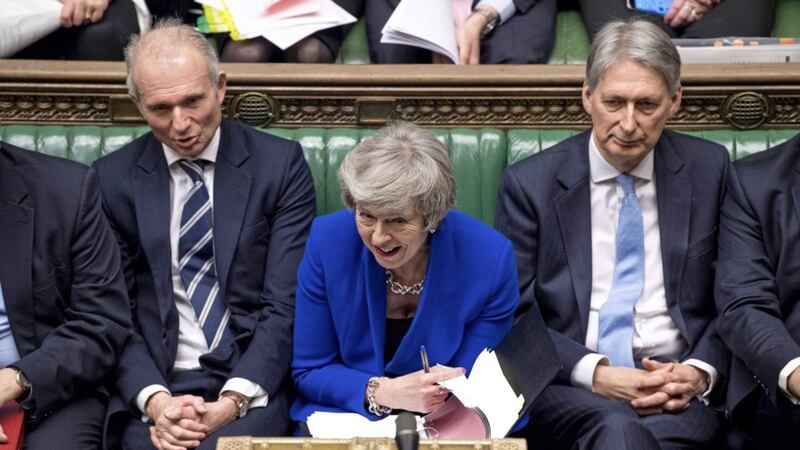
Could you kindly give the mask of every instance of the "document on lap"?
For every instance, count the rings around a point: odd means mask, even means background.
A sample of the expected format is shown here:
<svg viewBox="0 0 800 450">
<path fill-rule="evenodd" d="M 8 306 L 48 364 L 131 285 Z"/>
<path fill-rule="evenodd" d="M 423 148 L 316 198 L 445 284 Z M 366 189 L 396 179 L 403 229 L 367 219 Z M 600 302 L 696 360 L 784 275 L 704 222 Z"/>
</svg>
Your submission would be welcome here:
<svg viewBox="0 0 800 450">
<path fill-rule="evenodd" d="M 316 438 L 341 439 L 356 437 L 394 437 L 396 433 L 396 423 L 397 415 L 391 415 L 376 421 L 371 421 L 362 415 L 355 413 L 315 412 L 309 416 L 306 423 L 312 436 Z M 424 426 L 422 417 L 417 417 L 417 429 L 421 432 Z M 423 431 L 420 436 L 426 437 Z"/>
<path fill-rule="evenodd" d="M 0 12 L 0 58 L 5 58 L 14 54 L 47 35 L 60 28 L 60 15 L 62 4 L 56 0 L 3 0 L 2 5 L 2 12 Z"/>
<path fill-rule="evenodd" d="M 436 1 L 424 0 L 401 0 L 382 30 L 381 43 L 407 45 L 423 48 L 443 55 L 451 59 L 455 64 L 459 63 L 459 53 L 456 38 L 456 29 L 450 2 L 440 0 Z M 426 11 L 422 15 L 420 11 Z"/>
</svg>

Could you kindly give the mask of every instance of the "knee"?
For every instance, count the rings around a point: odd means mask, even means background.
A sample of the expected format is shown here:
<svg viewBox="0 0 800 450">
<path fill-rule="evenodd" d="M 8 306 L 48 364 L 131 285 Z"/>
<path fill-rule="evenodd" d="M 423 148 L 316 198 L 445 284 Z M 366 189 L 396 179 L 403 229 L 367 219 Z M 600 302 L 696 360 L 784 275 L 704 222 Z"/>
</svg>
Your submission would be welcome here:
<svg viewBox="0 0 800 450">
<path fill-rule="evenodd" d="M 302 40 L 286 50 L 286 58 L 288 62 L 307 63 L 333 63 L 336 55 L 320 40 L 312 36 Z"/>
<path fill-rule="evenodd" d="M 251 63 L 269 62 L 273 60 L 275 52 L 272 45 L 264 39 L 260 38 L 255 38 L 239 41 L 230 41 L 225 44 L 222 50 L 220 59 L 224 62 Z"/>
</svg>

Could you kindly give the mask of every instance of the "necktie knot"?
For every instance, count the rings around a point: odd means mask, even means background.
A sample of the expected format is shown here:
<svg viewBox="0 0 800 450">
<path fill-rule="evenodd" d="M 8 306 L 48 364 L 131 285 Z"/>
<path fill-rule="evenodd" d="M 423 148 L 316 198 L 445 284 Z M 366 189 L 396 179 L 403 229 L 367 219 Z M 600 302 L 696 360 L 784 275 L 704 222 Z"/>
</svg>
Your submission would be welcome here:
<svg viewBox="0 0 800 450">
<path fill-rule="evenodd" d="M 180 160 L 179 163 L 181 167 L 187 174 L 191 178 L 193 183 L 204 182 L 203 174 L 204 172 L 204 168 L 208 161 L 197 159 L 199 160 Z"/>
<path fill-rule="evenodd" d="M 616 177 L 617 182 L 622 188 L 625 194 L 635 194 L 635 180 L 633 176 L 629 174 L 623 173 Z"/>
</svg>

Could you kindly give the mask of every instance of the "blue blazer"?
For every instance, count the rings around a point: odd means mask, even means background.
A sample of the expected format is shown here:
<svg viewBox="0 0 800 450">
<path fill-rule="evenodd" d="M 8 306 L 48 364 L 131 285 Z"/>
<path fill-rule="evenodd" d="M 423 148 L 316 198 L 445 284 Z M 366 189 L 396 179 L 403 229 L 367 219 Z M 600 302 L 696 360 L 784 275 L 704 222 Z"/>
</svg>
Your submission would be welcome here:
<svg viewBox="0 0 800 450">
<path fill-rule="evenodd" d="M 386 316 L 385 272 L 358 236 L 353 211 L 345 210 L 315 219 L 298 274 L 297 304 L 292 374 L 298 393 L 291 409 L 292 420 L 302 422 L 315 411 L 356 412 L 371 418 L 377 418 L 365 409 L 364 398 L 367 379 L 387 373 L 406 374 L 421 370 L 420 346 L 425 344 L 431 363 L 470 368 L 478 354 L 485 348 L 494 348 L 510 330 L 518 298 L 517 275 L 511 243 L 490 227 L 463 213 L 450 211 L 430 238 L 430 251 L 424 287 L 415 316 L 393 359 L 384 367 L 385 324 Z"/>
<path fill-rule="evenodd" d="M 241 377 L 256 383 L 268 392 L 271 405 L 280 405 L 282 382 L 287 377 L 291 359 L 291 337 L 297 265 L 301 259 L 305 240 L 315 213 L 315 197 L 312 176 L 299 144 L 267 134 L 236 121 L 226 119 L 221 122 L 221 135 L 214 177 L 213 222 L 216 267 L 223 300 L 231 311 L 229 326 L 235 337 L 201 358 L 200 362 L 208 379 L 207 395 L 214 398 L 227 378 Z M 117 395 L 112 400 L 108 412 L 113 428 L 124 419 L 131 420 L 141 413 L 135 409 L 135 398 L 144 386 L 159 384 L 169 387 L 177 351 L 179 324 L 172 288 L 169 227 L 170 213 L 169 172 L 161 143 L 150 132 L 101 159 L 94 164 L 103 198 L 103 205 L 118 239 L 133 314 L 134 334 L 122 353 L 117 369 Z"/>
<path fill-rule="evenodd" d="M 800 135 L 772 149 L 738 160 L 729 180 L 729 189 L 722 211 L 719 241 L 720 248 L 716 284 L 716 299 L 719 312 L 719 332 L 734 354 L 727 400 L 735 422 L 739 417 L 741 401 L 752 391 L 759 388 L 777 405 L 780 395 L 778 385 L 779 373 L 790 360 L 800 356 L 800 310 L 797 303 L 800 296 L 800 276 L 798 270 L 800 257 Z"/>
<path fill-rule="evenodd" d="M 521 311 L 538 307 L 552 337 L 563 366 L 556 379 L 561 384 L 570 384 L 570 375 L 576 363 L 591 351 L 584 345 L 589 313 L 592 281 L 590 183 L 587 131 L 509 167 L 503 176 L 496 218 L 496 227 L 514 242 L 520 274 Z M 730 163 L 725 147 L 705 140 L 665 130 L 655 146 L 654 166 L 666 299 L 669 313 L 689 347 L 680 359 L 697 358 L 713 366 L 724 379 L 728 367 L 729 353 L 715 330 L 714 279 L 713 262 L 716 256 L 717 225 Z"/>
</svg>

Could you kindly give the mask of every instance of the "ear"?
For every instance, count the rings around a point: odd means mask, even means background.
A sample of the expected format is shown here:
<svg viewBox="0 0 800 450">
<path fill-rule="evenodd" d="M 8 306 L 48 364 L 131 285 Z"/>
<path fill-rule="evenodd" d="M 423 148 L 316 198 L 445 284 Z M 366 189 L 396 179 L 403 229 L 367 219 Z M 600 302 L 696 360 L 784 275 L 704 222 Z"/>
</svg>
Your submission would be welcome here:
<svg viewBox="0 0 800 450">
<path fill-rule="evenodd" d="M 678 111 L 680 107 L 682 98 L 682 87 L 679 87 L 670 99 L 670 118 L 674 116 Z"/>
<path fill-rule="evenodd" d="M 225 96 L 227 79 L 227 75 L 224 71 L 220 71 L 217 86 L 218 103 L 222 106 Z"/>
<path fill-rule="evenodd" d="M 588 85 L 585 81 L 582 88 L 582 101 L 584 109 L 587 114 L 591 116 L 592 114 L 592 107 L 590 98 L 592 94 Z"/>
</svg>

